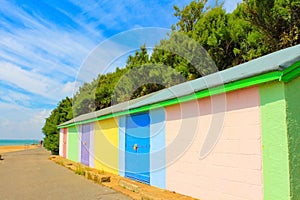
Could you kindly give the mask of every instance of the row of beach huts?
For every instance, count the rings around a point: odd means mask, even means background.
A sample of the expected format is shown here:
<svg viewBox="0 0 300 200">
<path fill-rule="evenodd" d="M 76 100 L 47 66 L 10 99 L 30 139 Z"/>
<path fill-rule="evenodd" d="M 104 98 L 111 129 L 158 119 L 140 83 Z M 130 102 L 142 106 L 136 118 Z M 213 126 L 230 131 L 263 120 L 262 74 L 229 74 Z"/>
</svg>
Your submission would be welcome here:
<svg viewBox="0 0 300 200">
<path fill-rule="evenodd" d="M 229 69 L 171 87 L 137 99 L 97 111 L 79 116 L 59 126 L 60 132 L 59 155 L 68 159 L 82 163 L 93 168 L 99 169 L 164 189 L 173 191 L 204 200 L 228 199 L 233 200 L 259 199 L 274 200 L 295 200 L 300 199 L 300 44 L 262 57 Z M 206 80 L 216 80 L 208 86 Z"/>
</svg>

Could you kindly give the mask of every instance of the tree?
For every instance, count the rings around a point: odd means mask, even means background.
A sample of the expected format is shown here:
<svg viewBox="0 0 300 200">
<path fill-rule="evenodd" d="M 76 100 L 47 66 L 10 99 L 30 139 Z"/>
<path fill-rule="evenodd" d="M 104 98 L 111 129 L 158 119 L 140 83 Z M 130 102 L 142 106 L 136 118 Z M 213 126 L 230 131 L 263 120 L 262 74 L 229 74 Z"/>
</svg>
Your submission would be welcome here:
<svg viewBox="0 0 300 200">
<path fill-rule="evenodd" d="M 155 47 L 150 57 L 145 44 L 139 50 L 128 57 L 125 68 L 121 69 L 117 68 L 115 72 L 98 75 L 98 78 L 89 83 L 84 83 L 73 97 L 73 101 L 69 98 L 62 100 L 47 119 L 43 129 L 45 136 L 44 146 L 53 152 L 58 153 L 58 133 L 57 126 L 75 116 L 105 108 L 117 103 L 140 97 L 165 88 L 215 72 L 214 60 L 218 70 L 223 70 L 283 48 L 295 45 L 300 43 L 299 31 L 300 23 L 300 0 L 245 0 L 239 4 L 233 13 L 227 13 L 221 4 L 216 3 L 215 7 L 211 8 L 206 5 L 207 0 L 195 0 L 181 9 L 174 5 L 175 15 L 179 20 L 172 28 L 172 32 L 168 35 L 168 39 L 161 40 Z M 209 59 L 208 53 L 213 59 Z"/>
<path fill-rule="evenodd" d="M 266 40 L 263 34 L 254 26 L 248 21 L 243 18 L 243 13 L 245 8 L 245 4 L 239 4 L 232 14 L 228 14 L 228 21 L 227 28 L 230 35 L 231 42 L 233 47 L 231 50 L 235 56 L 232 57 L 232 61 L 231 66 L 233 66 L 246 62 L 264 55 L 268 53 L 268 48 L 266 44 Z"/>
<path fill-rule="evenodd" d="M 173 85 L 175 85 L 185 81 L 181 74 L 180 74 L 170 67 L 159 64 L 148 63 L 150 64 L 146 64 L 139 66 L 137 66 L 131 69 L 125 74 L 121 77 L 118 84 L 114 87 L 113 95 L 114 103 L 118 103 L 126 101 L 140 97 Z"/>
<path fill-rule="evenodd" d="M 145 45 L 141 46 L 139 51 L 136 51 L 134 55 L 129 55 L 129 56 L 126 63 L 126 68 L 132 68 L 136 66 L 140 66 L 144 64 L 149 63 L 149 55 L 147 51 L 146 45 L 144 44 Z"/>
<path fill-rule="evenodd" d="M 195 26 L 195 30 L 193 32 L 193 38 L 198 42 L 204 47 L 215 62 L 219 70 L 222 70 L 232 66 L 232 62 L 234 58 L 234 54 L 233 51 L 234 45 L 233 41 L 230 36 L 230 31 L 228 25 L 229 16 L 224 9 L 220 5 L 210 10 L 201 17 Z"/>
<path fill-rule="evenodd" d="M 207 0 L 195 0 L 181 9 L 174 5 L 175 15 L 178 19 L 178 22 L 172 26 L 172 32 L 168 35 L 168 39 L 161 40 L 159 44 L 154 48 L 150 56 L 148 52 L 145 44 L 137 51 L 128 57 L 125 68 L 121 69 L 117 68 L 115 72 L 100 75 L 90 83 L 85 83 L 73 97 L 74 116 L 76 116 L 108 107 L 115 103 L 118 103 L 142 96 L 187 80 L 192 80 L 216 71 L 213 60 L 219 71 L 226 69 L 238 64 L 248 61 L 279 49 L 294 45 L 300 42 L 299 32 L 300 20 L 300 0 L 244 0 L 243 3 L 239 4 L 233 13 L 227 13 L 221 4 L 216 1 L 216 6 L 212 8 L 206 5 Z M 157 78 L 157 72 L 164 81 L 159 84 L 154 83 Z M 136 77 L 129 76 L 128 74 L 136 74 Z M 167 69 L 161 71 L 161 66 Z M 159 65 L 159 69 L 154 67 Z M 169 77 L 174 77 L 171 81 Z M 149 73 L 145 76 L 145 72 Z M 139 78 L 143 75 L 143 79 Z M 144 84 L 140 83 L 144 80 Z"/>
<path fill-rule="evenodd" d="M 78 116 L 82 114 L 90 112 L 95 111 L 95 93 L 97 86 L 97 81 L 95 80 L 90 83 L 85 83 L 79 88 L 78 92 L 74 95 L 72 104 L 74 113 L 73 114 L 74 116 Z"/>
<path fill-rule="evenodd" d="M 268 47 L 269 53 L 277 50 L 295 45 L 300 43 L 300 1 L 298 0 L 243 0 L 246 6 L 244 12 L 244 17 L 263 34 L 268 42 Z"/>
<path fill-rule="evenodd" d="M 67 97 L 60 102 L 59 101 L 58 107 L 53 110 L 52 111 L 50 115 L 46 120 L 46 121 L 42 130 L 45 136 L 44 141 L 44 147 L 52 152 L 52 154 L 58 154 L 59 150 L 59 132 L 57 128 L 58 125 L 63 123 L 73 118 L 72 113 L 72 99 L 71 99 Z"/>
<path fill-rule="evenodd" d="M 114 98 L 113 94 L 115 90 L 115 89 L 119 83 L 120 79 L 126 74 L 129 69 L 128 66 L 127 68 L 121 69 L 117 68 L 115 72 L 106 74 L 107 75 L 101 75 L 97 80 L 97 88 L 95 94 L 95 100 L 96 110 L 99 110 L 110 106 L 117 103 Z M 133 66 L 134 65 L 130 66 L 133 67 Z"/>
<path fill-rule="evenodd" d="M 174 9 L 175 11 L 174 16 L 178 18 L 178 23 L 177 21 L 176 26 L 172 26 L 173 31 L 178 30 L 187 33 L 192 32 L 199 19 L 202 17 L 205 6 L 207 2 L 207 0 L 193 0 L 190 4 L 186 6 L 185 6 L 181 11 L 179 7 L 175 6 L 174 5 Z"/>
</svg>

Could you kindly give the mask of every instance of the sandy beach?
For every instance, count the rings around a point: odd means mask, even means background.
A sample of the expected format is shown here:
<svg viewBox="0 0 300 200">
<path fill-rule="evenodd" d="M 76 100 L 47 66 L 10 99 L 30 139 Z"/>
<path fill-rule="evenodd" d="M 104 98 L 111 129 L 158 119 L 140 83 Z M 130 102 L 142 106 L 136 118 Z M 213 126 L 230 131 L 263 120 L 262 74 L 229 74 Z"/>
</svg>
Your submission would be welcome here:
<svg viewBox="0 0 300 200">
<path fill-rule="evenodd" d="M 9 152 L 19 151 L 24 150 L 33 149 L 39 147 L 39 145 L 20 145 L 16 146 L 0 146 L 0 154 L 1 154 Z"/>
</svg>

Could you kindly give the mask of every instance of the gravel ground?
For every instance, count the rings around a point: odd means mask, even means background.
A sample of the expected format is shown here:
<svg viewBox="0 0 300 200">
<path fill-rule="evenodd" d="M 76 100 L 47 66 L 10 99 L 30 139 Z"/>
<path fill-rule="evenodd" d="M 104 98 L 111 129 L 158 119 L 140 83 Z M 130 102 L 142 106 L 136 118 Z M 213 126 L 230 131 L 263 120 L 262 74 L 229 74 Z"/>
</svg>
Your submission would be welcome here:
<svg viewBox="0 0 300 200">
<path fill-rule="evenodd" d="M 2 154 L 3 160 L 0 160 L 0 200 L 30 200 L 41 199 L 66 200 L 70 199 L 74 200 L 95 199 L 120 200 L 130 199 L 130 198 L 109 188 L 96 184 L 91 181 L 84 178 L 61 166 L 47 159 L 50 155 L 48 152 L 41 148 L 33 149 L 15 152 L 6 153 Z"/>
</svg>

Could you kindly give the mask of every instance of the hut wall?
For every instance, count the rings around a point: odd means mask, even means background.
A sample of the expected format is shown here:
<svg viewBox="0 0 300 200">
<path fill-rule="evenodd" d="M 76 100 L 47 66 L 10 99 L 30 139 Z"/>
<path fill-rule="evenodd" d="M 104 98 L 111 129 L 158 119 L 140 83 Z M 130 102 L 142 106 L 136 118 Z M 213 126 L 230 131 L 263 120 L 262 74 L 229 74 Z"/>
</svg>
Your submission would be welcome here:
<svg viewBox="0 0 300 200">
<path fill-rule="evenodd" d="M 79 150 L 78 145 L 79 141 L 79 137 L 78 133 L 77 128 L 76 126 L 72 126 L 67 128 L 67 158 L 75 162 L 78 162 L 78 152 Z"/>
<path fill-rule="evenodd" d="M 111 173 L 118 174 L 119 163 L 118 159 L 119 149 L 118 151 L 119 142 L 119 138 L 118 133 L 119 135 L 118 126 L 118 119 L 112 118 L 104 120 L 95 122 L 94 127 L 95 125 L 95 133 L 94 137 L 95 143 L 94 149 L 95 161 L 95 168 L 97 169 L 106 171 Z"/>
<path fill-rule="evenodd" d="M 165 111 L 163 108 L 159 108 L 161 109 L 150 110 L 149 114 L 150 116 L 150 185 L 151 185 L 164 189 L 166 188 L 166 161 L 165 156 L 166 158 L 165 137 Z"/>
<path fill-rule="evenodd" d="M 121 116 L 118 118 L 119 128 L 118 132 L 119 140 L 119 151 L 118 155 L 119 155 L 118 159 L 119 165 L 118 163 L 119 175 L 125 177 L 125 138 L 126 120 L 126 116 Z"/>
<path fill-rule="evenodd" d="M 167 163 L 166 178 L 166 189 L 202 199 L 263 199 L 262 160 L 262 155 L 260 111 L 260 102 L 259 89 L 257 86 L 239 90 L 225 94 L 172 106 L 166 108 L 166 126 L 167 150 L 166 159 Z M 206 157 L 200 157 L 200 150 L 205 147 L 205 142 L 211 143 L 215 146 Z M 218 132 L 220 127 L 221 133 L 214 144 L 209 139 Z M 226 108 L 226 112 L 222 112 L 222 101 Z M 179 152 L 174 156 L 174 151 Z M 175 147 L 181 147 L 179 151 Z M 215 105 L 214 101 L 220 103 Z"/>
<path fill-rule="evenodd" d="M 78 158 L 81 163 L 91 167 L 94 167 L 94 124 L 92 123 L 88 123 L 86 124 L 85 124 L 78 126 L 79 134 L 79 144 L 78 142 L 79 147 Z"/>
<path fill-rule="evenodd" d="M 285 85 L 286 111 L 287 120 L 288 142 L 289 178 L 290 188 L 289 198 L 293 200 L 299 199 L 300 195 L 300 152 L 300 105 L 299 107 L 300 94 L 299 90 L 300 86 L 300 77 L 299 77 L 289 82 Z"/>
<path fill-rule="evenodd" d="M 60 129 L 59 132 L 59 156 L 63 157 L 63 143 L 64 141 L 63 140 L 63 135 L 64 137 L 63 132 L 64 129 Z"/>
</svg>

